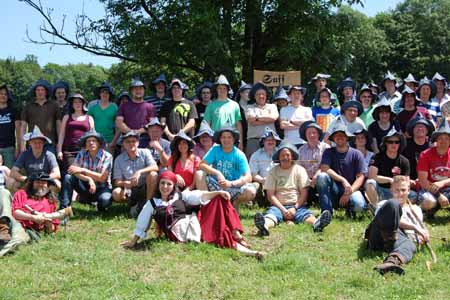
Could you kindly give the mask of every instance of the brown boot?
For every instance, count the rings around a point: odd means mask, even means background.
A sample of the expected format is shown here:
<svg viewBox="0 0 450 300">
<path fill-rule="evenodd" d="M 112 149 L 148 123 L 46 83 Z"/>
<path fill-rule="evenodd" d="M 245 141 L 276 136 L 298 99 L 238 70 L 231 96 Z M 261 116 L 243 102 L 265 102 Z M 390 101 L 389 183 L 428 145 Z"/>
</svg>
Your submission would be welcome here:
<svg viewBox="0 0 450 300">
<path fill-rule="evenodd" d="M 403 264 L 401 259 L 399 256 L 390 254 L 387 258 L 386 258 L 382 264 L 378 265 L 373 269 L 377 271 L 381 274 L 384 275 L 385 273 L 392 272 L 400 275 L 404 275 L 406 273 L 405 272 L 401 265 Z"/>
<path fill-rule="evenodd" d="M 0 241 L 7 242 L 11 241 L 10 228 L 9 224 L 5 224 L 8 222 L 0 222 Z"/>
</svg>

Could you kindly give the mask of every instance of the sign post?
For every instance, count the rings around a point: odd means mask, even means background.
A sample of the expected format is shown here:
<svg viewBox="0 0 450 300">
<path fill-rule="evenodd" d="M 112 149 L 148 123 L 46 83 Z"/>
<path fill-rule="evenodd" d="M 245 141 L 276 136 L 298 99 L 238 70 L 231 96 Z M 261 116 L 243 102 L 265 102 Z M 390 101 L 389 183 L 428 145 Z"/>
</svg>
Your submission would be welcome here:
<svg viewBox="0 0 450 300">
<path fill-rule="evenodd" d="M 288 71 L 280 72 L 276 71 L 254 70 L 254 83 L 258 82 L 262 82 L 264 84 L 269 87 L 273 87 L 295 85 L 301 85 L 301 71 Z"/>
</svg>

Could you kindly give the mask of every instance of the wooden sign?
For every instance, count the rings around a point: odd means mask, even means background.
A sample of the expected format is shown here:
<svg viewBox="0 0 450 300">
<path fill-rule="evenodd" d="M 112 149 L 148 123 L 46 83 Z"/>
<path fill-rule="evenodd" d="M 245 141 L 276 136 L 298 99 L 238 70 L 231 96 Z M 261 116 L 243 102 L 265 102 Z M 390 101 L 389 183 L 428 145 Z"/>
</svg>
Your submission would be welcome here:
<svg viewBox="0 0 450 300">
<path fill-rule="evenodd" d="M 254 83 L 261 82 L 265 84 L 266 86 L 271 87 L 285 86 L 294 85 L 301 85 L 301 71 L 288 71 L 282 72 L 272 71 L 254 70 Z"/>
</svg>

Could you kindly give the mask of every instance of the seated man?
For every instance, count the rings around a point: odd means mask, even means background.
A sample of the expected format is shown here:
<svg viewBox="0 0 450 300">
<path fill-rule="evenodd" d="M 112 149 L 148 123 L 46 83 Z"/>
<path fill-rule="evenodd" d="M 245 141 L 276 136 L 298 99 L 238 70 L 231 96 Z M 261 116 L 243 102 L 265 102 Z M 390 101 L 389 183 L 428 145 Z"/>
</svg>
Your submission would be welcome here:
<svg viewBox="0 0 450 300">
<path fill-rule="evenodd" d="M 138 148 L 139 144 L 139 134 L 135 131 L 130 131 L 122 136 L 122 144 L 125 151 L 120 154 L 114 161 L 114 169 L 113 178 L 115 188 L 112 193 L 113 200 L 119 202 L 128 201 L 130 208 L 130 213 L 133 217 L 137 216 L 145 203 L 147 199 L 153 198 L 154 184 L 157 180 L 158 167 L 151 154 L 149 149 L 144 149 Z M 153 176 L 149 175 L 150 171 Z"/>
<path fill-rule="evenodd" d="M 321 172 L 317 177 L 316 184 L 319 197 L 320 206 L 322 211 L 327 210 L 332 212 L 333 208 L 341 207 L 346 208 L 348 213 L 351 215 L 366 209 L 365 201 L 360 189 L 363 184 L 365 179 L 364 173 L 364 159 L 360 151 L 348 146 L 348 141 L 352 134 L 347 131 L 346 125 L 342 122 L 338 122 L 334 128 L 334 130 L 329 137 L 330 141 L 334 142 L 336 146 L 325 150 L 322 157 L 321 166 Z"/>
<path fill-rule="evenodd" d="M 13 218 L 11 208 L 11 196 L 10 192 L 6 189 L 2 188 L 0 191 L 0 257 L 16 249 L 19 245 L 27 243 L 29 241 L 29 237 L 24 230 L 20 223 Z"/>
<path fill-rule="evenodd" d="M 258 212 L 254 218 L 254 222 L 259 231 L 259 236 L 265 236 L 269 235 L 269 229 L 273 227 L 282 221 L 298 223 L 303 222 L 312 225 L 314 232 L 320 232 L 331 222 L 331 212 L 325 209 L 317 220 L 312 212 L 306 208 L 306 200 L 308 196 L 308 189 L 310 182 L 305 169 L 296 163 L 298 159 L 298 155 L 296 147 L 288 142 L 282 142 L 272 157 L 274 162 L 280 163 L 274 166 L 270 171 L 265 182 L 265 187 L 269 200 L 272 205 L 264 214 Z"/>
<path fill-rule="evenodd" d="M 274 165 L 272 159 L 272 157 L 276 147 L 281 141 L 277 133 L 268 127 L 267 127 L 264 132 L 260 139 L 260 149 L 259 149 L 251 155 L 249 164 L 252 176 L 253 183 L 258 191 L 264 186 L 267 176 L 270 170 Z M 259 204 L 265 204 L 265 197 L 263 194 L 262 197 L 257 197 L 262 199 L 264 201 L 258 201 Z"/>
<path fill-rule="evenodd" d="M 431 143 L 436 143 L 436 146 L 430 148 L 421 153 L 418 161 L 417 168 L 419 182 L 422 189 L 419 192 L 418 203 L 424 211 L 428 213 L 431 217 L 439 208 L 449 207 L 450 187 L 450 127 L 447 121 L 443 123 L 445 124 L 432 134 L 431 139 Z"/>
<path fill-rule="evenodd" d="M 51 143 L 51 140 L 42 134 L 39 127 L 35 126 L 32 132 L 28 133 L 23 136 L 24 141 L 29 143 L 30 148 L 20 154 L 11 171 L 10 176 L 15 181 L 14 188 L 16 189 L 25 183 L 28 177 L 35 173 L 39 173 L 43 172 L 49 174 L 52 179 L 53 178 L 58 189 L 61 188 L 60 178 L 61 178 L 59 167 L 55 155 L 48 150 L 45 150 L 45 145 Z M 21 173 L 23 169 L 25 173 Z"/>
<path fill-rule="evenodd" d="M 146 128 L 150 141 L 148 147 L 150 150 L 152 156 L 158 166 L 163 167 L 167 167 L 167 163 L 171 155 L 170 142 L 162 137 L 163 131 L 166 125 L 162 125 L 157 118 L 153 118 L 149 123 L 145 125 L 145 130 Z"/>
<path fill-rule="evenodd" d="M 80 140 L 80 145 L 81 149 L 77 155 L 73 164 L 69 167 L 68 172 L 64 178 L 62 190 L 61 209 L 70 206 L 74 188 L 79 195 L 81 203 L 97 203 L 97 207 L 98 211 L 105 211 L 112 203 L 111 196 L 111 190 L 110 175 L 112 167 L 112 155 L 104 150 L 105 142 L 102 136 L 98 133 L 94 131 L 88 131 Z"/>
<path fill-rule="evenodd" d="M 229 127 L 225 127 L 215 133 L 214 138 L 216 143 L 204 157 L 199 167 L 200 170 L 196 172 L 196 179 L 195 177 L 196 187 L 200 190 L 207 190 L 211 191 L 224 190 L 229 192 L 235 208 L 238 209 L 239 205 L 253 200 L 256 195 L 256 188 L 251 182 L 252 179 L 248 163 L 244 153 L 235 146 L 239 140 L 239 133 L 236 129 Z"/>
<path fill-rule="evenodd" d="M 11 204 L 13 215 L 27 231 L 36 232 L 44 231 L 48 233 L 56 232 L 59 224 L 65 217 L 73 215 L 71 207 L 67 207 L 59 211 L 56 211 L 56 199 L 53 199 L 50 193 L 50 186 L 55 184 L 54 180 L 46 173 L 35 173 L 30 176 L 24 189 L 19 190 L 15 193 Z"/>
<path fill-rule="evenodd" d="M 405 145 L 405 140 L 402 134 L 393 128 L 388 134 L 383 137 L 380 147 L 381 152 L 374 155 L 369 165 L 368 178 L 365 185 L 365 190 L 369 201 L 374 207 L 379 201 L 391 199 L 392 197 L 390 186 L 393 181 L 394 176 L 399 175 L 410 176 L 410 166 L 409 162 L 401 153 Z M 414 197 L 415 195 L 411 193 L 410 197 Z"/>
<path fill-rule="evenodd" d="M 333 120 L 329 126 L 326 134 L 324 138 L 324 142 L 329 143 L 329 136 L 335 131 L 335 127 L 341 123 L 344 123 L 347 128 L 347 130 L 350 134 L 354 134 L 356 132 L 366 128 L 365 124 L 359 117 L 364 111 L 361 102 L 351 100 L 344 103 L 341 107 L 341 115 L 337 117 Z"/>
<path fill-rule="evenodd" d="M 429 241 L 429 233 L 423 225 L 421 209 L 415 205 L 411 205 L 408 199 L 408 195 L 410 191 L 409 178 L 406 176 L 395 176 L 391 185 L 391 191 L 394 199 L 380 202 L 374 218 L 370 224 L 366 231 L 365 237 L 368 241 L 368 248 L 375 251 L 386 250 L 389 254 L 385 259 L 383 263 L 374 268 L 382 274 L 389 272 L 393 272 L 401 275 L 405 273 L 402 266 L 411 260 L 416 251 L 416 243 L 420 245 Z"/>
</svg>

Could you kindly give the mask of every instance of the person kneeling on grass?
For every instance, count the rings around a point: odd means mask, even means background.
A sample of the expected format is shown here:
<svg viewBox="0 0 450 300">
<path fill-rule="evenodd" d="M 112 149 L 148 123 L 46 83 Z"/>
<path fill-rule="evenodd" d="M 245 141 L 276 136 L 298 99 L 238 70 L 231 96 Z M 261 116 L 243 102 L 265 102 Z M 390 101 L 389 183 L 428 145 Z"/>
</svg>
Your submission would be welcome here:
<svg viewBox="0 0 450 300">
<path fill-rule="evenodd" d="M 328 210 L 323 210 L 321 216 L 317 219 L 310 210 L 305 207 L 310 180 L 305 169 L 296 163 L 298 159 L 298 154 L 295 146 L 287 142 L 282 142 L 272 158 L 275 162 L 279 162 L 279 165 L 274 166 L 268 174 L 265 184 L 268 198 L 272 205 L 265 214 L 257 213 L 254 218 L 255 225 L 259 230 L 259 235 L 264 236 L 269 235 L 269 229 L 282 221 L 298 223 L 303 222 L 312 225 L 315 232 L 320 232 L 331 222 L 331 212 Z"/>
<path fill-rule="evenodd" d="M 71 207 L 67 207 L 56 212 L 56 199 L 53 199 L 50 192 L 50 186 L 55 186 L 55 181 L 46 173 L 34 173 L 29 178 L 25 188 L 17 191 L 14 195 L 12 202 L 12 209 L 13 217 L 19 221 L 25 230 L 33 237 L 33 232 L 39 232 L 44 230 L 47 233 L 52 233 L 56 231 L 61 220 L 69 216 L 73 215 Z"/>
<path fill-rule="evenodd" d="M 405 272 L 402 266 L 411 260 L 416 251 L 416 245 L 427 243 L 429 240 L 429 234 L 427 230 L 423 225 L 423 216 L 420 207 L 416 205 L 411 205 L 408 199 L 408 195 L 410 191 L 410 180 L 408 176 L 403 176 L 399 175 L 394 177 L 391 187 L 393 199 L 387 200 L 380 202 L 374 218 L 366 230 L 365 237 L 368 241 L 368 248 L 375 251 L 386 250 L 389 254 L 382 264 L 377 265 L 374 269 L 382 274 L 389 272 L 393 272 L 401 275 Z"/>
<path fill-rule="evenodd" d="M 176 174 L 171 171 L 161 173 L 157 191 L 154 198 L 148 200 L 138 217 L 133 239 L 120 243 L 126 248 L 135 248 L 139 240 L 146 237 L 150 222 L 154 218 L 160 229 L 169 240 L 177 242 L 201 241 L 215 244 L 220 247 L 233 248 L 245 254 L 261 258 L 265 253 L 251 250 L 242 236 L 243 230 L 238 214 L 230 202 L 230 194 L 225 191 L 211 191 L 213 192 L 186 189 L 180 194 L 177 184 Z M 195 209 L 201 206 L 197 217 Z"/>
</svg>

